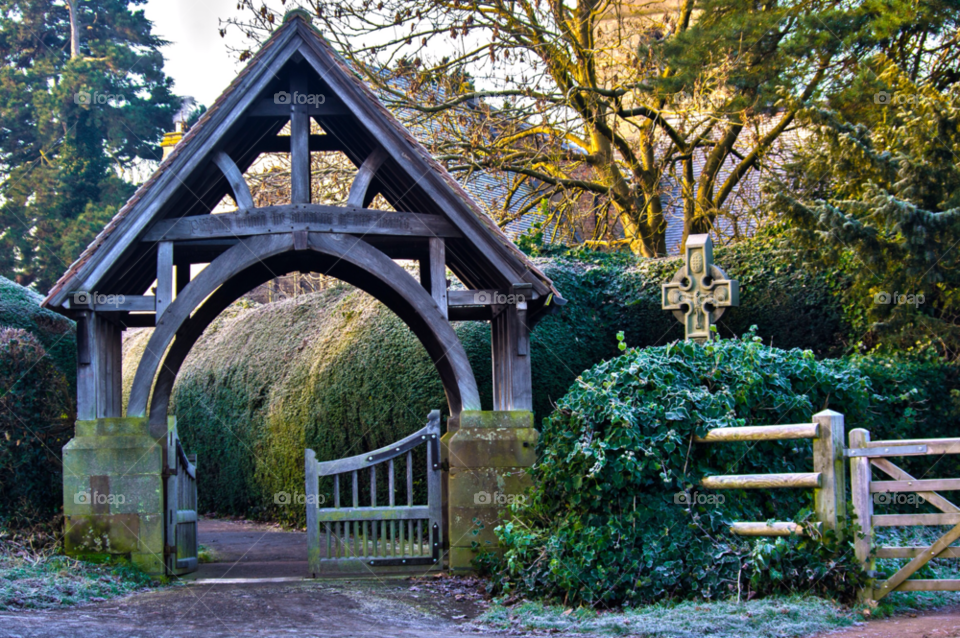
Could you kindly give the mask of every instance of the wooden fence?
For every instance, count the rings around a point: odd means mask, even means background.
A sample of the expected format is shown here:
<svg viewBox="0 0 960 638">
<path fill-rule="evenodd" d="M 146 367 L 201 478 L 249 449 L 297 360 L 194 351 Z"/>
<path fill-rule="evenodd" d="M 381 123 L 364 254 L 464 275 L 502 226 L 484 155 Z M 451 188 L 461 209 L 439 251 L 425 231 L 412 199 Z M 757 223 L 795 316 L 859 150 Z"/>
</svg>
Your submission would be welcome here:
<svg viewBox="0 0 960 638">
<path fill-rule="evenodd" d="M 871 574 L 875 569 L 875 558 L 898 558 L 911 560 L 891 577 L 864 591 L 862 597 L 867 600 L 879 600 L 893 591 L 960 591 L 960 579 L 909 579 L 933 558 L 960 558 L 960 547 L 950 547 L 960 536 L 960 508 L 938 494 L 937 491 L 960 490 L 960 479 L 917 479 L 893 463 L 888 459 L 897 457 L 960 454 L 960 438 L 871 441 L 870 433 L 862 428 L 850 431 L 850 446 L 845 455 L 850 459 L 851 485 L 853 508 L 862 532 L 854 541 L 857 557 Z M 874 555 L 874 528 L 888 526 L 931 526 L 951 525 L 955 526 L 929 547 L 877 547 Z M 940 514 L 874 514 L 874 506 L 877 501 L 898 501 L 894 498 L 876 498 L 877 494 L 895 494 L 913 493 L 939 510 Z M 875 481 L 871 476 L 874 467 L 893 479 Z"/>
<path fill-rule="evenodd" d="M 712 429 L 705 436 L 696 438 L 695 443 L 710 443 L 813 439 L 813 472 L 803 473 L 739 475 L 724 475 L 705 477 L 701 486 L 710 489 L 756 489 L 789 488 L 814 489 L 818 527 L 837 530 L 839 519 L 845 516 L 846 490 L 844 466 L 844 416 L 833 411 L 828 410 L 815 414 L 811 423 L 725 428 Z M 731 527 L 732 533 L 747 536 L 784 536 L 810 533 L 794 522 L 734 522 Z"/>
</svg>

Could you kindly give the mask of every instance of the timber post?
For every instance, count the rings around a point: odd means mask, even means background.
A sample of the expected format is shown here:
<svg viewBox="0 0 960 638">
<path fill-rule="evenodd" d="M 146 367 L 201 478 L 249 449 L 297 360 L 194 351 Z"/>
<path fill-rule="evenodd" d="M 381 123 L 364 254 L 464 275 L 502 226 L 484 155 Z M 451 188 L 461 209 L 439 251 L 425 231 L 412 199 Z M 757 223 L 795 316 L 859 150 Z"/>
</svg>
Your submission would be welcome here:
<svg viewBox="0 0 960 638">
<path fill-rule="evenodd" d="M 845 443 L 844 416 L 832 410 L 824 410 L 814 415 L 813 420 L 819 427 L 819 436 L 813 440 L 814 471 L 821 474 L 821 484 L 815 491 L 814 496 L 816 516 L 825 529 L 841 532 L 843 527 L 838 524 L 846 518 L 846 480 L 844 450 Z"/>
</svg>

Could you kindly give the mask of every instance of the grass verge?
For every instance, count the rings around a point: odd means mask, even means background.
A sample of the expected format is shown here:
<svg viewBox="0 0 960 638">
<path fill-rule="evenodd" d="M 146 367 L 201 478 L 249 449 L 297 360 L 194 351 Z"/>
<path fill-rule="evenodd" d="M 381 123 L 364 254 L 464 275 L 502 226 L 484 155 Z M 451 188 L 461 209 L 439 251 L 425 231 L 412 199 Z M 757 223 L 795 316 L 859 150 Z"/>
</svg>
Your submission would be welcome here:
<svg viewBox="0 0 960 638">
<path fill-rule="evenodd" d="M 34 536 L 16 536 L 0 530 L 0 611 L 58 608 L 88 602 L 99 602 L 159 585 L 160 581 L 155 580 L 130 564 L 92 564 L 59 554 L 56 543 Z"/>
<path fill-rule="evenodd" d="M 572 610 L 536 602 L 525 602 L 509 607 L 496 603 L 474 622 L 498 629 L 574 635 L 629 635 L 653 638 L 700 638 L 705 635 L 714 638 L 782 638 L 801 637 L 852 625 L 859 618 L 850 610 L 830 601 L 810 596 L 795 596 L 740 602 L 733 601 L 665 603 L 617 611 L 598 611 L 584 608 Z"/>
</svg>

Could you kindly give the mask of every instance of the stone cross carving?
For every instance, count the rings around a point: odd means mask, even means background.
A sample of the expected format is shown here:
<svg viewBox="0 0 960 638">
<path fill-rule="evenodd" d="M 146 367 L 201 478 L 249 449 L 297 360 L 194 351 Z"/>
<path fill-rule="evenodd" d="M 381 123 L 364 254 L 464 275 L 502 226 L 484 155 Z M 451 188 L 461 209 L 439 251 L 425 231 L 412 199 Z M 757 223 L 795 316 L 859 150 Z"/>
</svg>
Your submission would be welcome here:
<svg viewBox="0 0 960 638">
<path fill-rule="evenodd" d="M 702 342 L 713 339 L 712 327 L 721 316 L 726 308 L 739 305 L 739 282 L 727 278 L 726 274 L 713 263 L 712 242 L 708 234 L 690 235 L 686 243 L 685 264 L 674 276 L 670 282 L 662 285 L 662 309 L 672 311 L 677 320 L 684 324 L 686 338 Z"/>
</svg>

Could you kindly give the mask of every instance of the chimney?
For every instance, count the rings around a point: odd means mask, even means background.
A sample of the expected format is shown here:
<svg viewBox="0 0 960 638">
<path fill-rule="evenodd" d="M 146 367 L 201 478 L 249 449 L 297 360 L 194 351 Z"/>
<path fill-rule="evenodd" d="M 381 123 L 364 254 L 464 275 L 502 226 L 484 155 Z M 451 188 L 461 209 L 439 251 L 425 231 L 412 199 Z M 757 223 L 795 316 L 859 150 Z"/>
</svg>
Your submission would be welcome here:
<svg viewBox="0 0 960 638">
<path fill-rule="evenodd" d="M 162 159 L 165 160 L 171 154 L 175 147 L 183 137 L 186 130 L 185 123 L 181 120 L 176 122 L 175 127 L 175 131 L 171 132 L 165 133 L 161 142 L 161 147 L 163 151 Z"/>
</svg>

